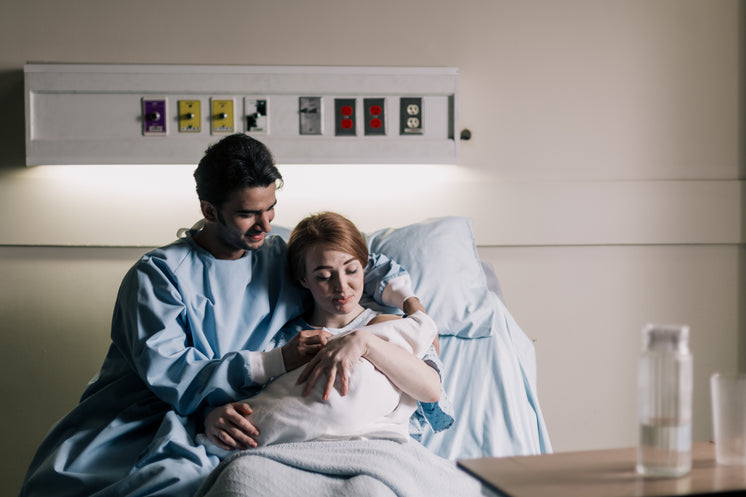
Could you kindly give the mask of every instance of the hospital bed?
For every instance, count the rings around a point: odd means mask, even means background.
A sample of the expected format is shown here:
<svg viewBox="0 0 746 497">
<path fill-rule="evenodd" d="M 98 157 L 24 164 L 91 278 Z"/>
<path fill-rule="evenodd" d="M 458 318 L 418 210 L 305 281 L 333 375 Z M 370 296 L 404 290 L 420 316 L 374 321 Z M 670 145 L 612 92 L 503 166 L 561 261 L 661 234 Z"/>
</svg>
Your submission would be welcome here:
<svg viewBox="0 0 746 497">
<path fill-rule="evenodd" d="M 367 235 L 371 252 L 384 254 L 397 261 L 410 272 L 414 289 L 438 327 L 440 338 L 440 355 L 445 367 L 444 388 L 454 406 L 456 421 L 449 430 L 437 434 L 425 433 L 421 442 L 437 454 L 449 459 L 494 456 L 526 455 L 551 452 L 551 445 L 537 397 L 536 361 L 533 343 L 520 328 L 505 306 L 498 280 L 491 266 L 479 258 L 470 219 L 461 217 L 444 217 L 430 220 L 396 229 L 385 229 Z"/>
<path fill-rule="evenodd" d="M 479 259 L 470 219 L 461 217 L 442 217 L 394 229 L 385 229 L 365 234 L 371 252 L 386 255 L 405 267 L 410 274 L 414 290 L 438 326 L 441 358 L 444 364 L 443 385 L 454 407 L 456 421 L 450 429 L 439 433 L 425 432 L 420 442 L 431 452 L 450 460 L 473 457 L 527 455 L 551 452 L 550 441 L 537 396 L 536 361 L 533 343 L 524 333 L 508 311 L 502 299 L 498 280 L 490 265 Z M 286 236 L 288 231 L 281 228 L 272 230 Z"/>
</svg>

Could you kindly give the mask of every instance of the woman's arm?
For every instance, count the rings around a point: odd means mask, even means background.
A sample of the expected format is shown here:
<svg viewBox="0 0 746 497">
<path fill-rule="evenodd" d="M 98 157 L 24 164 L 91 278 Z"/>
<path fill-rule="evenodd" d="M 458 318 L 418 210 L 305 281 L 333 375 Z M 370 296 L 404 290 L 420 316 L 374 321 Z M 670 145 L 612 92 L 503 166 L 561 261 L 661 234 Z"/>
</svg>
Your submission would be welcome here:
<svg viewBox="0 0 746 497">
<path fill-rule="evenodd" d="M 411 315 L 416 313 L 420 311 L 426 314 L 428 314 L 424 306 L 421 302 L 418 297 L 412 295 L 404 301 L 402 309 L 407 315 Z M 432 343 L 437 353 L 441 352 L 439 351 L 439 338 L 436 332 L 435 338 Z M 382 314 L 373 319 L 369 324 L 374 324 L 378 318 L 385 316 L 389 316 L 393 318 L 397 318 L 399 316 L 389 315 L 384 315 Z"/>
<path fill-rule="evenodd" d="M 439 375 L 435 370 L 419 358 L 397 345 L 391 343 L 367 332 L 359 330 L 366 335 L 366 352 L 362 355 L 379 370 L 398 388 L 420 402 L 437 402 L 440 398 L 441 388 Z"/>
<path fill-rule="evenodd" d="M 326 375 L 326 384 L 323 398 L 327 400 L 336 381 L 339 381 L 339 391 L 344 397 L 349 391 L 349 380 L 353 367 L 361 358 L 365 358 L 384 374 L 398 388 L 417 400 L 424 402 L 437 402 L 440 397 L 440 378 L 436 371 L 412 353 L 400 346 L 383 339 L 362 328 L 329 342 L 309 363 L 299 377 L 298 383 L 307 382 L 303 395 L 308 394 L 319 379 Z M 395 316 L 378 316 L 372 323 L 399 318 Z"/>
</svg>

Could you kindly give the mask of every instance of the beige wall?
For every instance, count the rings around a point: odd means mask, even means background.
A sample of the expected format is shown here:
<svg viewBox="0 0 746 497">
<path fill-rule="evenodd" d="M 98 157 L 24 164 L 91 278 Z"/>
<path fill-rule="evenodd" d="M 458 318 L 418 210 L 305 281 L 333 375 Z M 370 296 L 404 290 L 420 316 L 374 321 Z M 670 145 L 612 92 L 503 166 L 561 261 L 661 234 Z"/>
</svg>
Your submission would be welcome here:
<svg viewBox="0 0 746 497">
<path fill-rule="evenodd" d="M 380 168 L 381 177 L 406 176 L 389 191 L 389 181 L 380 181 L 371 192 L 357 181 L 367 168 L 344 169 L 345 183 L 333 180 L 340 168 L 316 168 L 309 193 L 303 171 L 283 167 L 289 182 L 280 199 L 278 222 L 289 225 L 310 210 L 329 208 L 345 211 L 365 229 L 400 225 L 434 215 L 455 214 L 473 216 L 481 255 L 496 266 L 509 307 L 527 334 L 536 339 L 540 398 L 556 451 L 634 445 L 635 364 L 641 327 L 646 321 L 689 322 L 695 358 L 695 439 L 710 438 L 707 377 L 715 369 L 736 369 L 744 346 L 743 151 L 743 3 L 735 0 L 409 1 L 352 2 L 348 0 L 248 2 L 244 0 L 128 2 L 26 0 L 4 4 L 0 21 L 0 77 L 0 229 L 0 347 L 5 357 L 0 370 L 0 392 L 5 400 L 0 423 L 7 431 L 0 494 L 14 495 L 37 444 L 50 424 L 74 405 L 88 378 L 96 372 L 108 344 L 108 324 L 116 289 L 124 272 L 144 248 L 171 241 L 175 229 L 195 221 L 197 211 L 188 170 L 171 170 L 155 189 L 138 187 L 153 171 L 102 168 L 84 177 L 72 170 L 24 169 L 22 67 L 26 61 L 135 63 L 452 66 L 461 70 L 461 124 L 473 132 L 473 140 L 462 143 L 460 166 L 441 170 Z M 106 233 L 106 247 L 86 246 L 92 232 Z"/>
</svg>

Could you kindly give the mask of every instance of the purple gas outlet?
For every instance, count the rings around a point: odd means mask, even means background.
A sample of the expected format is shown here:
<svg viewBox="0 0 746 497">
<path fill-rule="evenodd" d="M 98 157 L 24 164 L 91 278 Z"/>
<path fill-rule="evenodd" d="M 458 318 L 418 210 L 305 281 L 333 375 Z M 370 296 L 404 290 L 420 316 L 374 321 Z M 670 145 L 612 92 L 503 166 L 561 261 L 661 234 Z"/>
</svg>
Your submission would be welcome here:
<svg viewBox="0 0 746 497">
<path fill-rule="evenodd" d="M 167 130 L 166 125 L 167 114 L 166 109 L 166 100 L 158 98 L 143 98 L 142 102 L 143 122 L 143 135 L 165 135 Z"/>
</svg>

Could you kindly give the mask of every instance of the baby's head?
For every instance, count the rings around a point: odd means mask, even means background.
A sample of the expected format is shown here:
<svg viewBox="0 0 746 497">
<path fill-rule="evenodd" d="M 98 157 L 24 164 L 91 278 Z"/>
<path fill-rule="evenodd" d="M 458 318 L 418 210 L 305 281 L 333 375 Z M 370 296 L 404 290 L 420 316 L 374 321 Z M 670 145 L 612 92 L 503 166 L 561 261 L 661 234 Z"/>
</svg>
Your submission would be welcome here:
<svg viewBox="0 0 746 497">
<path fill-rule="evenodd" d="M 320 246 L 326 249 L 347 253 L 356 258 L 364 269 L 367 265 L 368 259 L 368 249 L 362 234 L 350 220 L 339 214 L 332 212 L 323 212 L 306 217 L 300 221 L 291 233 L 288 243 L 288 259 L 291 277 L 298 284 L 306 275 L 306 254 L 311 247 Z"/>
</svg>

